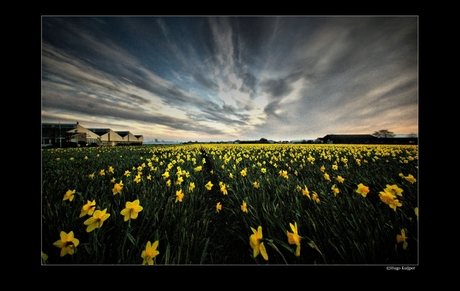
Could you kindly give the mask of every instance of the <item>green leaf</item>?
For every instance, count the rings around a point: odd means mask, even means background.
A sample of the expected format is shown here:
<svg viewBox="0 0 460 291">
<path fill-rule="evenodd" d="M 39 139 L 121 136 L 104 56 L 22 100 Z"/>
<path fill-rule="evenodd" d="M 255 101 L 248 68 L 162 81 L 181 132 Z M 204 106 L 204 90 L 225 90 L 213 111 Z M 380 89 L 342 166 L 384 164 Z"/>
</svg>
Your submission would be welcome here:
<svg viewBox="0 0 460 291">
<path fill-rule="evenodd" d="M 125 234 L 127 235 L 127 237 L 133 245 L 136 245 L 136 241 L 133 236 L 129 233 Z"/>
</svg>

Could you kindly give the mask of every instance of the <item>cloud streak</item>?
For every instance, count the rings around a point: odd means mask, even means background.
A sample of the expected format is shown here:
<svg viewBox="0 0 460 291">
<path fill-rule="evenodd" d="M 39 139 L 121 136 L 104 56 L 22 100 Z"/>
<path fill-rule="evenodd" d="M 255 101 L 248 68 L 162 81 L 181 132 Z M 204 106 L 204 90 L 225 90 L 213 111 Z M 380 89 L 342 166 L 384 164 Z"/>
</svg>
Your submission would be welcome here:
<svg viewBox="0 0 460 291">
<path fill-rule="evenodd" d="M 384 128 L 400 134 L 418 133 L 418 78 L 417 17 L 98 17 L 42 17 L 42 122 L 74 120 L 88 127 L 110 127 L 116 130 L 128 129 L 135 134 L 143 134 L 146 139 L 212 140 L 257 139 L 263 137 L 278 140 L 314 138 L 331 133 L 371 133 Z"/>
</svg>

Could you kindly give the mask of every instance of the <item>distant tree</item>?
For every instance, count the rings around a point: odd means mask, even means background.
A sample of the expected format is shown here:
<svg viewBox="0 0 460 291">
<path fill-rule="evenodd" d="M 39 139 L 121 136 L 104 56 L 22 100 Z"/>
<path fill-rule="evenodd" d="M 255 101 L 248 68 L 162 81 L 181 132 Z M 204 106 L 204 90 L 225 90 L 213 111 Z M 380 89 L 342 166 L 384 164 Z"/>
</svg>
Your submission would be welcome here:
<svg viewBox="0 0 460 291">
<path fill-rule="evenodd" d="M 386 129 L 382 129 L 382 130 L 377 131 L 373 133 L 374 136 L 386 138 L 389 137 L 393 137 L 395 134 L 392 132 Z"/>
<path fill-rule="evenodd" d="M 261 137 L 260 142 L 266 143 L 269 141 L 265 138 L 262 138 Z"/>
</svg>

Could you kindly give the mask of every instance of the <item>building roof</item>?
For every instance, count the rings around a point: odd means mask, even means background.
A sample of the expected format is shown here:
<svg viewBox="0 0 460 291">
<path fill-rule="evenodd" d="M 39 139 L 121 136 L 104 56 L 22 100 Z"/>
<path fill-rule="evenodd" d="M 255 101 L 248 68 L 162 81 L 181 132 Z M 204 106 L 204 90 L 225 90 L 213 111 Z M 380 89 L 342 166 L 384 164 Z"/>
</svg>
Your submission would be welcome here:
<svg viewBox="0 0 460 291">
<path fill-rule="evenodd" d="M 129 135 L 130 132 L 128 131 L 115 131 L 116 133 L 123 137 L 127 135 Z"/>
<path fill-rule="evenodd" d="M 99 135 L 102 135 L 106 133 L 110 132 L 110 128 L 89 128 L 87 129 Z"/>
</svg>

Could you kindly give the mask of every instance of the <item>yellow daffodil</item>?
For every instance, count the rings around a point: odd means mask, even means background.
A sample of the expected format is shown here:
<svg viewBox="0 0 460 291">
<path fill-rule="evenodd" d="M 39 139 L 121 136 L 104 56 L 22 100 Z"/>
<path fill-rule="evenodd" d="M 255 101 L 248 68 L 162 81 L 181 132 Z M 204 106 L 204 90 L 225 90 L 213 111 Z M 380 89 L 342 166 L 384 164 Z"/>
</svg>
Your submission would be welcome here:
<svg viewBox="0 0 460 291">
<path fill-rule="evenodd" d="M 408 247 L 407 238 L 405 234 L 405 230 L 403 229 L 401 229 L 401 234 L 397 234 L 396 241 L 397 239 L 397 243 L 403 242 L 403 248 L 404 250 Z"/>
<path fill-rule="evenodd" d="M 99 173 L 102 177 L 103 176 L 105 175 L 105 170 L 103 169 L 101 169 Z"/>
<path fill-rule="evenodd" d="M 338 187 L 337 187 L 335 183 L 331 188 L 332 192 L 333 190 L 334 196 L 335 196 L 340 193 L 340 191 Z"/>
<path fill-rule="evenodd" d="M 339 183 L 343 183 L 345 179 L 343 177 L 339 176 L 338 175 L 336 179 Z"/>
<path fill-rule="evenodd" d="M 150 241 L 147 242 L 145 250 L 143 250 L 141 254 L 141 259 L 142 257 L 143 261 L 142 265 L 148 264 L 149 265 L 153 265 L 154 263 L 153 258 L 157 256 L 159 253 L 159 251 L 157 249 L 159 242 L 157 239 L 152 245 Z"/>
<path fill-rule="evenodd" d="M 312 197 L 311 199 L 316 202 L 319 203 L 320 201 L 320 199 L 317 193 L 315 192 L 313 192 Z"/>
<path fill-rule="evenodd" d="M 394 199 L 392 203 L 389 204 L 390 208 L 392 208 L 395 212 L 397 208 L 397 207 L 401 207 L 402 205 L 402 204 L 398 199 Z"/>
<path fill-rule="evenodd" d="M 260 186 L 260 185 L 256 180 L 254 183 L 253 181 L 254 188 L 258 189 Z"/>
<path fill-rule="evenodd" d="M 261 168 L 261 172 L 264 173 L 266 173 L 266 168 Z"/>
<path fill-rule="evenodd" d="M 70 188 L 65 194 L 63 198 L 63 201 L 67 200 L 72 201 L 73 201 L 74 197 L 74 195 L 76 191 L 74 188 L 74 190 L 70 190 Z"/>
<path fill-rule="evenodd" d="M 247 203 L 243 200 L 241 207 L 241 210 L 246 213 L 248 213 L 247 207 Z"/>
<path fill-rule="evenodd" d="M 325 180 L 330 181 L 330 177 L 329 174 L 325 173 L 323 176 Z"/>
<path fill-rule="evenodd" d="M 397 198 L 396 200 L 396 195 L 391 191 L 386 190 L 379 192 L 379 197 L 381 200 L 383 202 L 390 206 L 395 212 L 396 210 L 396 208 L 402 206 L 402 204 Z"/>
<path fill-rule="evenodd" d="M 81 208 L 81 212 L 79 216 L 80 217 L 82 217 L 86 215 L 90 215 L 91 216 L 94 212 L 96 203 L 94 199 L 92 202 L 89 200 L 87 200 L 87 203 Z"/>
<path fill-rule="evenodd" d="M 194 182 L 190 182 L 189 188 L 189 192 L 192 192 L 193 191 L 195 187 L 195 183 Z"/>
<path fill-rule="evenodd" d="M 84 220 L 84 225 L 87 225 L 86 231 L 89 232 L 93 231 L 95 228 L 99 228 L 102 227 L 104 221 L 108 219 L 110 216 L 110 214 L 106 213 L 107 209 L 106 207 L 104 210 L 96 210 L 93 214 L 93 216 L 88 219 L 85 222 Z"/>
<path fill-rule="evenodd" d="M 242 177 L 245 177 L 247 174 L 247 168 L 245 168 L 242 170 L 241 171 L 240 173 Z"/>
<path fill-rule="evenodd" d="M 108 172 L 114 174 L 114 168 L 111 166 L 108 167 Z"/>
<path fill-rule="evenodd" d="M 324 165 L 320 167 L 320 171 L 323 172 L 325 171 L 325 166 Z"/>
<path fill-rule="evenodd" d="M 418 221 L 418 214 L 419 212 L 418 207 L 415 207 L 414 210 L 415 215 L 416 215 Z"/>
<path fill-rule="evenodd" d="M 385 190 L 391 192 L 396 195 L 398 196 L 402 196 L 403 189 L 399 188 L 396 184 L 391 185 L 387 184 Z"/>
<path fill-rule="evenodd" d="M 288 174 L 286 170 L 280 170 L 279 173 L 279 175 L 283 177 L 284 178 L 288 179 Z"/>
<path fill-rule="evenodd" d="M 184 196 L 184 192 L 183 194 L 182 189 L 178 190 L 176 190 L 176 198 L 175 202 L 177 203 L 178 202 L 182 202 Z"/>
<path fill-rule="evenodd" d="M 41 254 L 41 256 L 44 264 L 48 259 L 48 255 L 42 251 Z"/>
<path fill-rule="evenodd" d="M 404 177 L 406 181 L 410 182 L 412 184 L 416 182 L 416 180 L 414 176 L 410 174 Z"/>
<path fill-rule="evenodd" d="M 222 183 L 220 186 L 220 190 L 223 194 L 224 195 L 228 195 L 228 192 L 225 184 Z"/>
<path fill-rule="evenodd" d="M 124 174 L 124 176 L 129 177 L 131 174 L 132 173 L 128 170 L 126 170 Z"/>
<path fill-rule="evenodd" d="M 362 184 L 364 183 L 360 183 L 359 185 L 358 183 L 357 190 L 354 191 L 359 194 L 360 194 L 365 198 L 370 191 L 368 187 Z"/>
<path fill-rule="evenodd" d="M 123 185 L 119 183 L 115 183 L 113 188 L 112 191 L 113 195 L 119 194 L 120 192 L 120 195 L 123 188 Z"/>
<path fill-rule="evenodd" d="M 213 188 L 213 183 L 212 185 L 211 181 L 208 181 L 208 182 L 205 186 L 207 190 L 211 190 L 212 186 Z"/>
<path fill-rule="evenodd" d="M 141 181 L 141 177 L 139 174 L 135 176 L 134 181 L 134 182 L 139 183 Z"/>
<path fill-rule="evenodd" d="M 61 239 L 52 244 L 61 249 L 60 254 L 61 257 L 65 256 L 66 254 L 73 255 L 75 251 L 75 249 L 79 244 L 79 240 L 74 237 L 74 235 L 73 231 L 71 231 L 67 234 L 66 232 L 62 231 L 60 233 L 60 237 Z"/>
<path fill-rule="evenodd" d="M 291 229 L 293 232 L 286 231 L 287 233 L 288 243 L 297 245 L 295 254 L 296 256 L 300 256 L 300 242 L 301 238 L 298 234 L 297 222 L 296 224 L 296 221 L 294 225 L 291 223 L 289 224 Z"/>
<path fill-rule="evenodd" d="M 304 189 L 301 189 L 302 193 L 302 195 L 304 195 L 308 197 L 310 199 L 311 199 L 308 188 L 306 187 L 308 186 L 304 186 Z"/>
<path fill-rule="evenodd" d="M 265 260 L 268 260 L 268 256 L 264 245 L 261 241 L 263 237 L 262 231 L 262 227 L 258 226 L 257 232 L 254 228 L 251 227 L 253 234 L 251 235 L 249 240 L 250 246 L 253 250 L 253 256 L 255 259 L 258 255 L 260 253 Z"/>
<path fill-rule="evenodd" d="M 222 210 L 222 206 L 220 202 L 219 201 L 216 205 L 216 211 L 217 213 Z"/>
<path fill-rule="evenodd" d="M 135 219 L 138 217 L 138 213 L 143 210 L 143 207 L 138 204 L 140 203 L 139 199 L 137 199 L 132 202 L 128 201 L 127 201 L 125 205 L 126 207 L 119 213 L 124 216 L 124 221 L 128 221 L 130 219 Z"/>
</svg>

